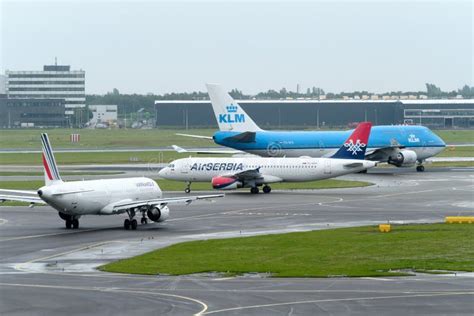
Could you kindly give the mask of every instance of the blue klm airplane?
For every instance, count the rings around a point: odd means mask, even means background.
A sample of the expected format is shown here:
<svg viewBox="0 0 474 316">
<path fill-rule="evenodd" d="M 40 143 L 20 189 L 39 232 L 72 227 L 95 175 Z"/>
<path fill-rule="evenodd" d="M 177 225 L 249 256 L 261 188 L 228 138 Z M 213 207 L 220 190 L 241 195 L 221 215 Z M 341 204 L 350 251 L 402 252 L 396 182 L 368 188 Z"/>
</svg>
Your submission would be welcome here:
<svg viewBox="0 0 474 316">
<path fill-rule="evenodd" d="M 303 156 L 316 157 L 328 157 L 334 154 L 354 130 L 340 131 L 269 131 L 260 129 L 252 119 L 232 98 L 220 85 L 206 84 L 216 118 L 220 130 L 213 135 L 212 139 L 217 144 L 235 149 L 237 151 L 197 151 L 197 153 L 230 153 L 245 152 L 261 156 L 280 157 L 299 157 Z M 422 126 L 412 126 L 397 125 L 393 126 L 374 126 L 369 139 L 366 150 L 366 159 L 387 163 L 400 167 L 411 167 L 416 165 L 417 171 L 424 171 L 423 161 L 442 152 L 446 145 L 443 140 L 426 127 Z M 204 138 L 212 138 L 203 136 L 182 134 L 180 135 Z M 177 151 L 185 151 L 176 146 Z"/>
</svg>

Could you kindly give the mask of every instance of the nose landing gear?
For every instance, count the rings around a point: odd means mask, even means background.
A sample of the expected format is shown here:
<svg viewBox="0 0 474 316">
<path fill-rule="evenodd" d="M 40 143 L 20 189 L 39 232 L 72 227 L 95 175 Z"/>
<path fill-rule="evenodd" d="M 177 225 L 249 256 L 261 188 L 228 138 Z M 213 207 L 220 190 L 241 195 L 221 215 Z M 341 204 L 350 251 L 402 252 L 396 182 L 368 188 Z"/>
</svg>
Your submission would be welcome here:
<svg viewBox="0 0 474 316">
<path fill-rule="evenodd" d="M 192 182 L 186 182 L 186 187 L 184 191 L 186 193 L 190 193 L 191 191 L 191 187 L 190 189 L 191 183 Z"/>
</svg>

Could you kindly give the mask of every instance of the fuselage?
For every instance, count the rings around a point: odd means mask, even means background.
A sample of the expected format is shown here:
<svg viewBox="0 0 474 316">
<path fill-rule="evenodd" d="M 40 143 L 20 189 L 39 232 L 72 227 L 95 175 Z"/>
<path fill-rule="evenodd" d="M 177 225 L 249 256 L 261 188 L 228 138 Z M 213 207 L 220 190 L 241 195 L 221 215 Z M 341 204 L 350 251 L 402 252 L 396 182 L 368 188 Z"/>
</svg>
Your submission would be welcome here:
<svg viewBox="0 0 474 316">
<path fill-rule="evenodd" d="M 186 158 L 175 160 L 159 172 L 159 176 L 166 179 L 182 181 L 197 182 L 210 182 L 214 177 L 221 176 L 230 176 L 248 170 L 253 170 L 258 169 L 259 173 L 263 175 L 262 183 L 287 182 L 300 182 L 324 179 L 364 170 L 375 166 L 375 162 L 363 160 L 300 157 L 298 158 L 262 158 L 258 157 L 252 158 L 245 157 L 239 158 Z M 360 163 L 360 167 L 352 168 L 344 166 L 355 162 Z"/>
<path fill-rule="evenodd" d="M 78 215 L 94 214 L 109 215 L 114 214 L 112 207 L 114 203 L 120 202 L 161 198 L 162 193 L 159 187 L 155 181 L 148 178 L 142 177 L 138 178 L 109 179 L 97 180 L 65 182 L 60 182 L 47 186 L 42 187 L 37 191 L 41 199 L 62 213 Z"/>
<path fill-rule="evenodd" d="M 243 132 L 227 131 L 219 131 L 214 134 L 213 139 L 217 144 L 265 157 L 299 157 L 303 156 L 316 157 L 327 157 L 332 155 L 341 145 L 354 130 L 342 131 L 262 131 L 255 132 L 255 141 L 242 142 L 231 138 Z M 420 126 L 405 126 L 401 125 L 397 126 L 373 126 L 369 138 L 367 151 L 369 151 L 392 146 L 395 142 L 408 149 L 415 151 L 419 160 L 423 160 L 436 155 L 442 151 L 446 145 L 443 140 L 426 127 Z"/>
</svg>

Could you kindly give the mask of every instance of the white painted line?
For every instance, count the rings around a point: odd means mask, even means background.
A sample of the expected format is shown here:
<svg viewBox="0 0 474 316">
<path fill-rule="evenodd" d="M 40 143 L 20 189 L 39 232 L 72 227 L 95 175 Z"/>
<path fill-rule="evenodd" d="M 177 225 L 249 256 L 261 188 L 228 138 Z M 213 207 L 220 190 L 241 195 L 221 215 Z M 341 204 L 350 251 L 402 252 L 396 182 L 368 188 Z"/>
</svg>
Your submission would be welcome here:
<svg viewBox="0 0 474 316">
<path fill-rule="evenodd" d="M 474 292 L 452 292 L 450 293 L 436 293 L 426 294 L 404 295 L 383 296 L 375 297 L 344 298 L 342 299 L 327 299 L 315 300 L 299 301 L 280 303 L 268 304 L 245 306 L 238 307 L 216 310 L 202 313 L 201 315 L 215 314 L 219 313 L 223 313 L 231 311 L 237 311 L 262 308 L 269 307 L 284 306 L 288 305 L 309 304 L 329 302 L 346 302 L 350 301 L 373 300 L 379 300 L 390 299 L 405 298 L 428 297 L 446 296 L 461 295 L 474 295 Z"/>
<path fill-rule="evenodd" d="M 362 277 L 361 279 L 373 280 L 380 281 L 397 281 L 394 279 L 381 278 L 377 277 Z"/>
<path fill-rule="evenodd" d="M 138 294 L 142 294 L 160 296 L 176 298 L 196 303 L 202 306 L 202 310 L 194 315 L 201 315 L 207 311 L 208 307 L 205 303 L 199 300 L 193 298 L 180 295 L 171 294 L 148 291 L 144 291 L 125 289 L 116 288 L 96 287 L 85 287 L 63 286 L 33 284 L 7 283 L 0 283 L 0 286 L 26 287 L 35 288 L 61 289 L 66 290 L 92 291 L 103 292 L 127 293 Z"/>
</svg>

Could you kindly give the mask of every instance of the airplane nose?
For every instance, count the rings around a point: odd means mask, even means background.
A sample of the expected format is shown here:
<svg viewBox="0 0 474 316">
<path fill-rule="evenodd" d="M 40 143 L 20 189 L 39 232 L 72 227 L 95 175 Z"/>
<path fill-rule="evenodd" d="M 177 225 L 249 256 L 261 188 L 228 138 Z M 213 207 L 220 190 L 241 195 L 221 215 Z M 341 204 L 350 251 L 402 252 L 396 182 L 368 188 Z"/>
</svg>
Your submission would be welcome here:
<svg viewBox="0 0 474 316">
<path fill-rule="evenodd" d="M 158 176 L 163 177 L 166 175 L 167 171 L 166 172 L 167 167 L 164 167 L 166 168 L 162 168 L 158 173 Z"/>
</svg>

